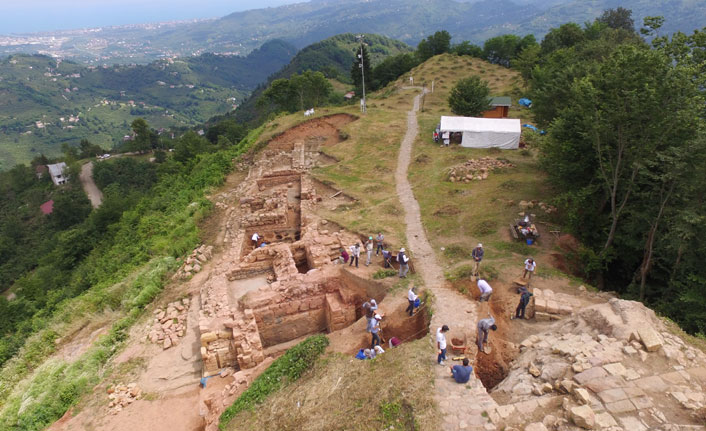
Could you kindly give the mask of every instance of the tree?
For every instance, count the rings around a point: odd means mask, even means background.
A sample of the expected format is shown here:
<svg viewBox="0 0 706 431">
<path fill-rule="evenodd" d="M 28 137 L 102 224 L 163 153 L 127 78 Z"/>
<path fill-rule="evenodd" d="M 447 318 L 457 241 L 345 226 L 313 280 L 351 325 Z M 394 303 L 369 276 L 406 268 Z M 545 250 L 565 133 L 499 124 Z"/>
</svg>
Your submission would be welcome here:
<svg viewBox="0 0 706 431">
<path fill-rule="evenodd" d="M 420 41 L 417 47 L 417 56 L 422 63 L 433 56 L 450 52 L 451 48 L 451 36 L 448 31 L 444 30 L 436 32 L 432 35 Z"/>
<path fill-rule="evenodd" d="M 585 40 L 585 36 L 584 32 L 578 24 L 574 23 L 562 24 L 559 28 L 552 28 L 542 41 L 541 46 L 542 55 L 545 55 L 563 48 L 569 48 L 581 43 Z"/>
<path fill-rule="evenodd" d="M 482 58 L 483 53 L 483 49 L 478 45 L 472 44 L 468 41 L 463 41 L 460 43 L 455 45 L 451 48 L 451 52 L 457 55 L 463 55 L 475 57 Z"/>
<path fill-rule="evenodd" d="M 510 67 L 511 63 L 522 51 L 531 47 L 537 45 L 536 40 L 533 35 L 528 35 L 522 38 L 518 36 L 509 34 L 488 39 L 484 44 L 483 51 L 483 57 L 488 61 L 494 64 L 499 64 L 506 67 Z"/>
<path fill-rule="evenodd" d="M 79 145 L 80 155 L 79 153 L 80 158 L 87 158 L 95 156 L 104 153 L 101 147 L 97 145 L 93 144 L 87 139 L 82 139 Z"/>
<path fill-rule="evenodd" d="M 134 139 L 129 143 L 128 147 L 129 151 L 144 152 L 156 147 L 158 142 L 158 136 L 149 126 L 145 119 L 141 118 L 137 118 L 132 122 L 131 127 L 134 134 Z"/>
<path fill-rule="evenodd" d="M 373 69 L 374 80 L 371 86 L 373 90 L 385 87 L 389 83 L 395 80 L 419 64 L 417 59 L 411 54 L 406 53 L 388 57 L 385 59 Z"/>
<path fill-rule="evenodd" d="M 688 79 L 689 69 L 676 65 L 663 53 L 643 46 L 624 45 L 615 50 L 606 60 L 572 85 L 566 106 L 553 121 L 549 140 L 541 155 L 551 177 L 567 191 L 577 227 L 594 248 L 603 268 L 598 272 L 599 280 L 607 268 L 636 274 L 633 280 L 640 281 L 639 296 L 644 299 L 648 274 L 652 267 L 655 243 L 665 214 L 674 198 L 682 192 L 683 172 L 687 172 L 688 154 L 704 153 L 703 147 L 688 149 L 694 141 L 694 131 L 699 129 L 699 109 L 703 104 L 694 82 Z M 642 246 L 635 246 L 635 238 L 642 238 Z M 635 258 L 642 252 L 642 262 Z"/>
<path fill-rule="evenodd" d="M 473 76 L 461 80 L 452 88 L 448 100 L 449 105 L 453 113 L 463 116 L 472 116 L 470 117 L 480 116 L 483 111 L 490 109 L 490 104 L 489 100 L 490 90 L 487 83 L 483 81 L 477 76 Z"/>
<path fill-rule="evenodd" d="M 611 28 L 616 29 L 622 29 L 633 33 L 635 32 L 634 23 L 632 16 L 632 12 L 630 9 L 626 9 L 622 7 L 617 7 L 619 8 L 605 10 L 597 20 L 599 22 L 606 25 Z"/>
</svg>

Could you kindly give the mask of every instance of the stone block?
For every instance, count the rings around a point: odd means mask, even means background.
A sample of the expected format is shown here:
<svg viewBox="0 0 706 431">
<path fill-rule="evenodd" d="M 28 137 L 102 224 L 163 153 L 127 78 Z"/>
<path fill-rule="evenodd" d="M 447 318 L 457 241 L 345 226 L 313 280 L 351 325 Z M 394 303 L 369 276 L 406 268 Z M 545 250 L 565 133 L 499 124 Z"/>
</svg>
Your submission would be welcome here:
<svg viewBox="0 0 706 431">
<path fill-rule="evenodd" d="M 642 397 L 631 398 L 631 401 L 635 407 L 639 410 L 651 408 L 653 407 L 653 404 L 650 398 L 646 396 L 642 396 Z"/>
<path fill-rule="evenodd" d="M 639 335 L 642 343 L 645 347 L 648 352 L 653 352 L 658 350 L 662 347 L 663 343 L 662 339 L 659 335 L 653 328 L 649 326 L 645 326 L 637 329 Z"/>
<path fill-rule="evenodd" d="M 618 426 L 615 420 L 608 412 L 604 412 L 595 415 L 595 421 L 596 425 L 599 429 L 603 429 Z"/>
<path fill-rule="evenodd" d="M 588 391 L 586 389 L 582 388 L 575 388 L 574 390 L 574 394 L 578 402 L 582 404 L 589 404 L 590 402 L 590 395 Z"/>
<path fill-rule="evenodd" d="M 608 375 L 606 371 L 601 367 L 594 367 L 573 376 L 574 380 L 581 385 L 585 385 L 588 382 L 602 377 L 606 377 Z"/>
<path fill-rule="evenodd" d="M 606 408 L 610 413 L 615 414 L 619 414 L 628 413 L 636 410 L 636 408 L 632 402 L 627 399 L 610 403 L 606 403 Z"/>
<path fill-rule="evenodd" d="M 586 405 L 575 407 L 570 409 L 570 416 L 573 423 L 579 427 L 586 429 L 595 429 L 595 415 L 592 409 Z"/>
<path fill-rule="evenodd" d="M 535 312 L 545 312 L 547 308 L 547 300 L 542 298 L 535 298 Z"/>
<path fill-rule="evenodd" d="M 650 376 L 638 379 L 633 382 L 635 385 L 646 391 L 656 393 L 663 393 L 667 391 L 670 387 L 658 376 Z"/>
<path fill-rule="evenodd" d="M 524 429 L 524 431 L 548 431 L 546 427 L 543 423 L 539 422 L 535 422 L 537 423 L 532 423 L 527 425 Z"/>
<path fill-rule="evenodd" d="M 610 374 L 614 376 L 623 376 L 625 375 L 627 371 L 623 364 L 619 362 L 615 362 L 617 363 L 612 363 L 604 365 L 603 368 Z"/>
<path fill-rule="evenodd" d="M 605 403 L 610 403 L 626 399 L 628 398 L 628 396 L 623 389 L 619 388 L 611 389 L 600 392 L 596 395 Z"/>
<path fill-rule="evenodd" d="M 559 312 L 559 305 L 557 301 L 553 300 L 548 300 L 547 303 L 546 307 L 546 311 L 551 314 L 558 314 Z"/>
<path fill-rule="evenodd" d="M 510 404 L 511 405 L 497 406 L 496 410 L 499 416 L 503 419 L 507 419 L 517 412 L 514 405 Z"/>
<path fill-rule="evenodd" d="M 537 311 L 536 313 L 535 311 L 535 319 L 538 321 L 550 321 L 552 320 L 551 315 L 545 312 L 541 312 Z"/>
</svg>

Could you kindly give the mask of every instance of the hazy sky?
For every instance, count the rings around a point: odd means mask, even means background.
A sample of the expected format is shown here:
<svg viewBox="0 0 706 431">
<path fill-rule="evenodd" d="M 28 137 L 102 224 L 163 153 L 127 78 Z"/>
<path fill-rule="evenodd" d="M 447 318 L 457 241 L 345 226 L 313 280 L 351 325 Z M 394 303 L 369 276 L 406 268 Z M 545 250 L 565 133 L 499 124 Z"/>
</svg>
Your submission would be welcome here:
<svg viewBox="0 0 706 431">
<path fill-rule="evenodd" d="M 218 17 L 237 11 L 302 2 L 306 0 L 0 0 L 0 34 L 21 33 L 126 24 Z"/>
</svg>

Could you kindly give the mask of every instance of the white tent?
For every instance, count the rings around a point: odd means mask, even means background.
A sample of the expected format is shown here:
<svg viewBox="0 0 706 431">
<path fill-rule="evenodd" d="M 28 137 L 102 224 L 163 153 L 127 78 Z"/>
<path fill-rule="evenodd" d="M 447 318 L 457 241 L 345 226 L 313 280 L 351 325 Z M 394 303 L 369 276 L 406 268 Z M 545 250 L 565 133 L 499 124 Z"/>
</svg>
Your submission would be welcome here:
<svg viewBox="0 0 706 431">
<path fill-rule="evenodd" d="M 476 148 L 489 148 L 494 147 L 504 149 L 518 149 L 521 132 L 521 123 L 519 119 L 506 119 L 442 116 L 440 124 L 440 132 L 462 132 L 462 146 Z"/>
</svg>

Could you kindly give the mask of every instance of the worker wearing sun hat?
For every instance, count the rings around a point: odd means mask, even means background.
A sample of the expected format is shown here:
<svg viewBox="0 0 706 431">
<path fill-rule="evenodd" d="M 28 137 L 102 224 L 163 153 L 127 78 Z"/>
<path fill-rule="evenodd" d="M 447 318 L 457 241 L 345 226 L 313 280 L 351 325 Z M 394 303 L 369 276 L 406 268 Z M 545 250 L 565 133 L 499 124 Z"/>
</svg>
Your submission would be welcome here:
<svg viewBox="0 0 706 431">
<path fill-rule="evenodd" d="M 371 263 L 372 255 L 374 246 L 373 243 L 373 237 L 369 236 L 368 240 L 366 241 L 365 246 L 367 257 L 366 264 L 364 265 L 369 266 Z"/>
<path fill-rule="evenodd" d="M 474 261 L 473 274 L 473 275 L 477 276 L 479 275 L 479 271 L 480 265 L 484 255 L 483 245 L 480 242 L 472 251 L 472 257 Z"/>
<path fill-rule="evenodd" d="M 403 246 L 400 250 L 397 256 L 397 259 L 400 266 L 399 273 L 399 278 L 405 278 L 407 273 L 409 270 L 409 258 L 406 254 L 405 248 Z"/>
</svg>

